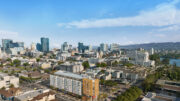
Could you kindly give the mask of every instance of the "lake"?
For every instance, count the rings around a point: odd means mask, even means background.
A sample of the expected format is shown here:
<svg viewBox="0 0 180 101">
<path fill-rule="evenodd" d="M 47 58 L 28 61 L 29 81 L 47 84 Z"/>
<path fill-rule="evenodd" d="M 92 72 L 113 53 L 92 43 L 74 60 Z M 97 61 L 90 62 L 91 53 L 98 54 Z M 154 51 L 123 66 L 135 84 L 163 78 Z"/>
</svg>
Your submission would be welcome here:
<svg viewBox="0 0 180 101">
<path fill-rule="evenodd" d="M 174 65 L 175 62 L 176 64 L 176 66 L 180 67 L 180 59 L 170 59 L 170 64 L 173 65 Z M 161 60 L 163 59 L 162 57 Z"/>
</svg>

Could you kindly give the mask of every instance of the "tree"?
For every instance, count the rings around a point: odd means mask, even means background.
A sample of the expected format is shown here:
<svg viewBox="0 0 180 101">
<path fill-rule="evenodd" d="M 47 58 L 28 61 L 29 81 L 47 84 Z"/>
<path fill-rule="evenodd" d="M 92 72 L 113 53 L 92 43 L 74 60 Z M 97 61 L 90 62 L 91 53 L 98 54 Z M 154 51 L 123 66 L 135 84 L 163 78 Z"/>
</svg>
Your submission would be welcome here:
<svg viewBox="0 0 180 101">
<path fill-rule="evenodd" d="M 7 88 L 3 87 L 2 86 L 1 90 L 5 90 Z"/>
<path fill-rule="evenodd" d="M 152 60 L 154 60 L 156 64 L 161 64 L 160 58 L 159 54 L 152 54 L 154 55 L 150 55 L 149 59 Z"/>
<path fill-rule="evenodd" d="M 105 63 L 98 63 L 97 62 L 96 67 L 106 67 L 108 65 Z"/>
<path fill-rule="evenodd" d="M 88 69 L 90 66 L 88 61 L 84 61 L 86 62 L 82 62 L 84 63 L 82 64 L 84 67 L 84 69 Z"/>
<path fill-rule="evenodd" d="M 58 61 L 58 65 L 60 65 L 64 63 L 63 61 Z"/>
<path fill-rule="evenodd" d="M 26 66 L 24 67 L 31 65 L 28 63 L 24 63 L 23 66 Z"/>
<path fill-rule="evenodd" d="M 14 84 L 10 84 L 9 88 L 14 88 Z"/>
<path fill-rule="evenodd" d="M 101 63 L 101 67 L 106 67 L 108 65 L 105 63 Z"/>
<path fill-rule="evenodd" d="M 39 58 L 42 58 L 44 56 L 40 55 Z"/>
<path fill-rule="evenodd" d="M 137 87 L 132 87 L 130 88 L 120 95 L 119 94 L 115 100 L 116 101 L 134 101 L 142 94 L 142 90 Z"/>
<path fill-rule="evenodd" d="M 163 64 L 168 65 L 169 63 L 169 59 L 168 58 L 164 58 L 162 61 Z"/>
<path fill-rule="evenodd" d="M 13 61 L 13 63 L 16 67 L 19 66 L 20 66 L 21 62 L 20 60 L 16 59 Z"/>
<path fill-rule="evenodd" d="M 36 61 L 39 62 L 40 60 L 40 58 L 37 58 Z"/>
<path fill-rule="evenodd" d="M 11 62 L 12 61 L 9 57 L 8 59 L 5 60 Z"/>
</svg>

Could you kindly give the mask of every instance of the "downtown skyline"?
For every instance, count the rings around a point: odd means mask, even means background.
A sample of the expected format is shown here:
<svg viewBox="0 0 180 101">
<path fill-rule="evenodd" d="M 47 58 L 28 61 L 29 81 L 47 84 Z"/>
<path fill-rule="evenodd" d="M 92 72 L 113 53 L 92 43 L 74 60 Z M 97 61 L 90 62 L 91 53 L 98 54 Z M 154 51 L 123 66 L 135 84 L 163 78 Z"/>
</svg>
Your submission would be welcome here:
<svg viewBox="0 0 180 101">
<path fill-rule="evenodd" d="M 116 0 L 113 2 L 107 0 L 99 1 L 94 0 L 90 1 L 78 0 L 75 3 L 71 0 L 68 1 L 62 0 L 61 1 L 57 0 L 52 1 L 48 0 L 34 0 L 26 1 L 22 0 L 16 1 L 7 0 L 5 1 L 0 1 L 0 39 L 5 38 L 12 39 L 16 41 L 21 41 L 25 42 L 25 45 L 28 46 L 33 42 L 40 43 L 40 37 L 48 37 L 50 40 L 50 44 L 51 48 L 60 48 L 62 43 L 67 41 L 69 43 L 76 46 L 78 42 L 82 42 L 86 44 L 95 46 L 101 43 L 117 43 L 121 45 L 156 42 L 175 42 L 179 41 L 180 37 L 180 0 L 142 0 L 144 1 L 136 0 Z"/>
</svg>

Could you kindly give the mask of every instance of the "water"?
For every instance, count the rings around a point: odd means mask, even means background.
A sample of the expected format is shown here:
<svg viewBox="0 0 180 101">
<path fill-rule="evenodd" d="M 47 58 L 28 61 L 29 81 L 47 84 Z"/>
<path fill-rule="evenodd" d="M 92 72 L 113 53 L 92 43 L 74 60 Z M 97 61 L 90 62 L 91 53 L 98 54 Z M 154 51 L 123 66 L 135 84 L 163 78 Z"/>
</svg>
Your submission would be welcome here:
<svg viewBox="0 0 180 101">
<path fill-rule="evenodd" d="M 179 67 L 180 67 L 180 59 L 170 59 L 170 64 L 173 65 L 176 63 L 176 66 Z M 162 60 L 164 58 L 161 58 L 161 62 Z"/>
<path fill-rule="evenodd" d="M 170 63 L 172 66 L 175 62 L 176 64 L 176 66 L 180 67 L 180 59 L 170 59 Z"/>
</svg>

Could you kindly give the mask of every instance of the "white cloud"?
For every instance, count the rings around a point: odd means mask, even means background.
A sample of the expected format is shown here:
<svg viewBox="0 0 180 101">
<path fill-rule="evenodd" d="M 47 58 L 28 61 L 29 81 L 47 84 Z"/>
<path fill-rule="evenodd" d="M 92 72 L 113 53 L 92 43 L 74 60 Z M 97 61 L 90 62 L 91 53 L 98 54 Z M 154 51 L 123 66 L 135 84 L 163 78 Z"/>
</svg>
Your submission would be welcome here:
<svg viewBox="0 0 180 101">
<path fill-rule="evenodd" d="M 14 32 L 5 30 L 0 30 L 0 35 L 9 35 L 7 36 L 11 35 L 15 36 L 13 35 L 17 36 L 18 34 L 18 32 Z"/>
<path fill-rule="evenodd" d="M 153 35 L 156 37 L 163 38 L 167 36 L 164 34 L 157 34 Z"/>
<path fill-rule="evenodd" d="M 174 25 L 170 26 L 158 29 L 157 31 L 163 32 L 164 31 L 176 31 L 180 30 L 180 26 L 178 25 Z"/>
<path fill-rule="evenodd" d="M 58 23 L 58 26 L 62 27 L 63 26 L 67 28 L 75 27 L 76 28 L 96 28 L 109 27 L 113 27 L 130 26 L 160 26 L 166 26 L 180 24 L 180 10 L 176 8 L 176 6 L 179 2 L 180 0 L 173 0 L 172 2 L 166 3 L 161 4 L 156 6 L 154 9 L 146 11 L 140 11 L 140 12 L 137 16 L 127 17 L 109 18 L 105 19 L 87 20 L 89 19 L 79 21 L 75 21 L 67 23 Z"/>
</svg>

